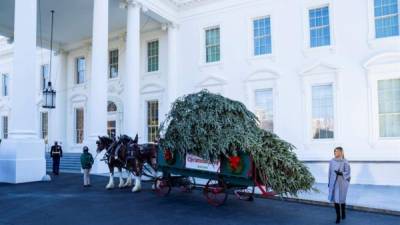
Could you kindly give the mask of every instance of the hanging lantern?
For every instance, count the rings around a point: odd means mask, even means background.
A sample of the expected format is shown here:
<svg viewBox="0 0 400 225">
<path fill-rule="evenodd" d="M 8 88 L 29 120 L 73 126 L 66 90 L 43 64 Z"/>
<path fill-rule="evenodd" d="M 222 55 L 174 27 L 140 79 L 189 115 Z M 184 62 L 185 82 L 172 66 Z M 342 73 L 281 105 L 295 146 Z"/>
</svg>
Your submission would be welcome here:
<svg viewBox="0 0 400 225">
<path fill-rule="evenodd" d="M 43 90 L 43 108 L 47 108 L 51 109 L 55 108 L 56 92 L 56 91 L 52 89 L 51 82 L 48 82 L 48 86 Z"/>
<path fill-rule="evenodd" d="M 53 45 L 53 37 L 54 17 L 54 10 L 51 10 L 51 29 L 50 48 L 50 64 L 49 77 L 49 81 L 47 86 L 43 91 L 43 103 L 42 107 L 44 108 L 53 109 L 55 108 L 56 92 L 57 91 L 53 90 L 51 83 L 52 65 Z"/>
</svg>

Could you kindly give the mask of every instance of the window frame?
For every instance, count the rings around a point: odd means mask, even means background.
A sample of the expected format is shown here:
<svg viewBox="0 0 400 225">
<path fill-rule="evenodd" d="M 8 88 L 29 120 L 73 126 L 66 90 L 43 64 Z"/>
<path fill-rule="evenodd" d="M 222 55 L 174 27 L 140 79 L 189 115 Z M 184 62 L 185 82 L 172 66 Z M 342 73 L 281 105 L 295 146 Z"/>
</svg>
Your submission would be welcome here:
<svg viewBox="0 0 400 225">
<path fill-rule="evenodd" d="M 160 122 L 160 103 L 159 99 L 154 99 L 150 100 L 146 100 L 146 119 L 145 117 L 146 123 L 145 121 L 146 127 L 146 132 L 147 140 L 148 142 L 152 142 L 154 140 L 151 140 L 151 129 L 154 128 L 156 129 L 156 134 L 155 138 L 157 138 L 157 133 L 159 132 Z M 151 103 L 155 103 L 156 101 L 157 105 L 157 125 L 155 125 L 149 124 L 150 119 L 149 117 L 151 114 L 151 112 L 149 112 L 149 107 Z"/>
<path fill-rule="evenodd" d="M 276 102 L 275 104 L 276 99 L 275 96 L 275 91 L 273 86 L 269 86 L 271 87 L 257 88 L 253 90 L 254 106 L 254 113 L 255 111 L 255 114 L 258 109 L 256 98 L 257 98 L 257 92 L 269 91 L 271 92 L 272 106 L 272 130 L 267 130 L 274 133 L 276 129 L 275 126 L 275 110 L 276 112 L 275 106 Z"/>
<path fill-rule="evenodd" d="M 222 62 L 222 30 L 220 25 L 214 25 L 212 26 L 208 26 L 203 28 L 202 39 L 203 39 L 203 43 L 202 47 L 203 51 L 202 57 L 203 59 L 203 63 L 206 65 L 211 65 L 218 64 Z M 219 49 L 219 57 L 217 61 L 207 61 L 207 48 L 210 47 L 214 47 L 212 46 L 207 46 L 207 32 L 214 29 L 218 29 L 219 31 L 218 45 Z M 216 44 L 215 46 L 217 46 Z"/>
<path fill-rule="evenodd" d="M 378 99 L 377 97 L 378 105 L 377 115 L 378 117 L 378 132 L 379 138 L 385 140 L 383 139 L 388 139 L 388 140 L 392 139 L 397 140 L 395 139 L 400 139 L 400 134 L 397 136 L 382 136 L 381 129 L 380 131 L 381 125 L 381 120 L 380 118 L 382 114 L 390 114 L 388 113 L 382 113 L 380 112 L 380 108 L 379 106 L 381 102 L 379 101 L 381 100 L 379 96 L 380 89 L 379 88 L 379 82 L 393 80 L 398 80 L 400 84 L 400 77 L 398 78 L 378 79 L 376 82 L 377 82 L 377 87 Z M 393 114 L 398 114 L 399 117 L 400 115 L 400 110 L 397 112 Z M 400 104 L 400 100 L 399 99 L 399 104 Z M 400 91 L 400 87 L 399 85 L 399 89 Z M 400 126 L 399 129 L 400 131 Z M 400 109 L 400 105 L 399 106 Z"/>
<path fill-rule="evenodd" d="M 313 48 L 327 47 L 331 45 L 331 27 L 330 9 L 329 4 L 327 5 L 320 6 L 316 7 L 313 7 L 308 9 L 308 24 L 309 40 L 308 46 L 309 44 L 309 48 Z M 325 9 L 326 7 L 328 10 L 328 24 L 326 25 L 324 25 L 312 27 L 310 23 L 310 18 L 311 20 L 310 14 L 311 10 L 321 10 Z M 312 46 L 312 42 L 311 32 L 314 30 L 318 30 L 326 28 L 327 26 L 329 29 L 329 44 L 319 45 Z"/>
<path fill-rule="evenodd" d="M 328 82 L 324 82 L 318 83 L 320 82 L 312 83 L 310 85 L 310 93 L 309 97 L 310 105 L 310 116 L 309 114 L 310 120 L 307 122 L 311 123 L 309 125 L 311 129 L 309 130 L 310 134 L 309 134 L 313 142 L 314 141 L 324 141 L 335 140 L 337 130 L 336 127 L 335 120 L 336 122 L 335 102 L 335 95 L 334 84 L 335 83 L 331 82 L 326 81 Z M 315 138 L 314 136 L 313 123 L 314 118 L 313 113 L 314 104 L 313 106 L 313 88 L 320 86 L 331 86 L 332 96 L 332 108 L 333 118 L 332 116 L 333 124 L 333 137 L 331 138 Z"/>
<path fill-rule="evenodd" d="M 40 138 L 44 140 L 46 144 L 48 143 L 49 133 L 49 115 L 48 111 L 43 111 L 41 112 L 40 113 Z M 44 125 L 44 115 L 46 115 L 46 128 Z"/>
<path fill-rule="evenodd" d="M 335 24 L 335 20 L 336 8 L 333 0 L 314 0 L 305 5 L 303 9 L 303 21 L 302 19 L 303 27 L 303 52 L 306 56 L 309 54 L 323 52 L 328 52 L 332 53 L 335 51 L 336 45 Z M 323 7 L 328 7 L 329 9 L 330 43 L 330 45 L 321 46 L 317 47 L 311 47 L 310 36 L 309 10 L 317 8 L 321 8 Z"/>
<path fill-rule="evenodd" d="M 400 35 L 396 36 L 390 36 L 382 38 L 376 38 L 375 23 L 375 16 L 374 9 L 375 7 L 374 0 L 367 0 L 367 6 L 368 10 L 367 14 L 368 18 L 368 35 L 367 40 L 370 48 L 374 49 L 375 48 L 379 48 L 390 47 L 394 45 L 392 44 L 398 44 L 400 40 Z M 398 8 L 400 8 L 400 0 L 398 0 Z M 400 14 L 399 16 L 399 21 L 400 19 Z M 400 20 L 399 22 L 399 27 L 400 25 Z"/>
<path fill-rule="evenodd" d="M 379 16 L 379 18 L 375 15 L 375 0 L 372 0 L 373 8 L 373 18 L 374 28 L 373 26 L 374 34 L 374 38 L 377 39 L 381 39 L 395 37 L 399 37 L 400 35 L 400 0 L 394 0 L 397 1 L 397 12 L 396 14 L 381 16 Z M 393 16 L 396 16 L 397 14 L 398 19 L 397 24 L 398 22 L 398 28 L 397 26 L 398 31 L 398 35 L 393 35 L 381 37 L 377 37 L 376 26 L 376 20 L 379 19 L 385 18 Z"/>
<path fill-rule="evenodd" d="M 78 145 L 83 143 L 85 139 L 85 108 L 83 107 L 77 107 L 75 108 L 74 109 L 74 131 L 73 135 L 74 139 L 74 144 Z M 78 128 L 78 111 L 82 111 L 82 129 Z M 81 133 L 83 134 L 79 134 L 79 130 Z M 81 136 L 79 139 L 78 135 Z"/>
<path fill-rule="evenodd" d="M 267 15 L 255 17 L 251 18 L 250 27 L 251 25 L 251 48 L 250 52 L 252 53 L 249 55 L 256 58 L 261 57 L 271 56 L 273 53 L 274 46 L 273 45 L 273 26 L 272 19 L 270 14 L 267 14 Z M 269 32 L 270 46 L 271 52 L 263 54 L 256 55 L 255 52 L 255 40 L 256 38 L 254 32 L 255 28 L 254 26 L 254 22 L 258 20 L 267 19 L 267 18 L 269 19 L 270 33 Z"/>
<path fill-rule="evenodd" d="M 108 79 L 118 79 L 119 77 L 119 66 L 120 52 L 118 48 L 113 49 L 109 50 L 108 55 Z M 113 66 L 116 66 L 117 70 L 116 72 L 116 76 L 112 76 L 112 70 L 111 70 Z M 116 56 L 116 62 L 112 62 L 112 58 L 115 58 Z M 117 52 L 115 57 L 112 54 L 113 52 Z"/>
<path fill-rule="evenodd" d="M 84 56 L 77 56 L 79 57 L 75 57 L 75 67 L 74 72 L 75 70 L 74 84 L 77 85 L 81 85 L 85 84 L 86 80 L 87 66 L 86 57 Z M 84 66 L 83 70 L 79 70 L 79 60 L 80 60 L 83 59 L 84 61 Z M 80 82 L 79 75 L 81 71 L 83 74 L 82 82 L 81 80 Z"/>
<path fill-rule="evenodd" d="M 8 139 L 9 133 L 9 123 L 8 116 L 6 115 L 2 115 L 1 118 L 1 122 L 2 128 L 1 133 L 2 131 L 2 137 L 0 138 L 4 139 Z"/>
<path fill-rule="evenodd" d="M 2 95 L 0 96 L 5 97 L 9 96 L 9 78 L 10 78 L 8 73 L 4 73 L 0 76 L 2 76 Z"/>
<path fill-rule="evenodd" d="M 146 67 L 145 69 L 146 73 L 158 73 L 160 70 L 160 41 L 157 37 L 156 39 L 153 39 L 146 41 Z M 150 63 L 149 65 L 150 59 L 150 57 L 158 59 L 157 60 L 157 69 L 155 70 L 150 71 L 149 69 Z M 156 42 L 157 42 L 157 54 L 155 55 L 149 55 L 150 48 L 149 44 Z"/>
</svg>

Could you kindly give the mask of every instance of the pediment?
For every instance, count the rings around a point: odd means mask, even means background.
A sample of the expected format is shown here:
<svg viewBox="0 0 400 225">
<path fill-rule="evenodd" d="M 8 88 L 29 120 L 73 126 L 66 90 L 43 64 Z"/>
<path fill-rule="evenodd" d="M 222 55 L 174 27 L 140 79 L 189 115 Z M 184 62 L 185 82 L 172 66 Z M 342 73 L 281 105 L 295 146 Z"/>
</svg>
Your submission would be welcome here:
<svg viewBox="0 0 400 225">
<path fill-rule="evenodd" d="M 142 94 L 151 93 L 163 92 L 164 90 L 165 89 L 161 86 L 157 84 L 150 84 L 143 86 L 140 91 Z"/>
<path fill-rule="evenodd" d="M 272 70 L 260 70 L 252 73 L 246 78 L 245 82 L 261 81 L 268 80 L 272 80 L 277 79 L 280 77 L 278 73 Z"/>
<path fill-rule="evenodd" d="M 73 102 L 86 102 L 88 98 L 87 97 L 86 95 L 82 94 L 76 94 L 70 97 L 72 103 Z"/>
<path fill-rule="evenodd" d="M 221 86 L 226 84 L 226 81 L 224 79 L 214 76 L 210 76 L 200 82 L 195 86 L 200 87 L 208 87 L 217 86 Z"/>
<path fill-rule="evenodd" d="M 365 62 L 364 66 L 366 69 L 377 66 L 392 64 L 400 64 L 400 52 L 394 52 L 390 53 L 385 53 L 374 56 Z"/>
<path fill-rule="evenodd" d="M 335 73 L 338 69 L 336 66 L 331 65 L 324 63 L 317 63 L 302 70 L 300 74 L 301 76 L 305 76 L 319 74 Z"/>
</svg>

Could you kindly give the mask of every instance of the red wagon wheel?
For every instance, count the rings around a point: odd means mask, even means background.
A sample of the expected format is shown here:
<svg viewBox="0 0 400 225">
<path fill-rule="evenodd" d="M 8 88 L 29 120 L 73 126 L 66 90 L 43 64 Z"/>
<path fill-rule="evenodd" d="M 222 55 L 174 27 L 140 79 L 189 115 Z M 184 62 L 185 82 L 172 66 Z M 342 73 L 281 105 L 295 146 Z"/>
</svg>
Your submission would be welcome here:
<svg viewBox="0 0 400 225">
<path fill-rule="evenodd" d="M 158 195 L 163 197 L 166 196 L 170 193 L 171 189 L 171 184 L 169 179 L 164 177 L 157 177 L 154 182 L 154 186 L 155 190 Z"/>
<path fill-rule="evenodd" d="M 221 179 L 216 180 L 214 179 L 210 179 L 204 188 L 203 192 L 209 204 L 213 205 L 214 206 L 218 206 L 223 205 L 226 201 L 228 196 L 227 191 L 227 186 L 225 182 Z"/>
</svg>

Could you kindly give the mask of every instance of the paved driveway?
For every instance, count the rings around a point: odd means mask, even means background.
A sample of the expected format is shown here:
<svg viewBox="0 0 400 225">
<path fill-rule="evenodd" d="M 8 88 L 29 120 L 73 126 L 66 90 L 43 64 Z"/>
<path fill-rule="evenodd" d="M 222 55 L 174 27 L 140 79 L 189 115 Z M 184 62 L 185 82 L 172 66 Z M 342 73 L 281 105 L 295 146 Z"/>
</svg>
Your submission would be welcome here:
<svg viewBox="0 0 400 225">
<path fill-rule="evenodd" d="M 315 225 L 334 224 L 334 212 L 333 208 L 324 207 L 285 202 L 274 200 L 257 199 L 253 202 L 246 202 L 238 200 L 233 196 L 229 196 L 227 204 L 218 208 L 212 207 L 207 204 L 200 191 L 196 191 L 192 194 L 182 193 L 174 189 L 169 197 L 161 198 L 155 195 L 150 189 L 149 183 L 145 185 L 145 190 L 137 194 L 131 193 L 129 189 L 106 191 L 104 187 L 108 179 L 107 177 L 92 177 L 94 186 L 90 188 L 82 188 L 81 183 L 81 176 L 77 174 L 62 174 L 49 183 L 42 182 L 16 185 L 0 184 L 0 225 L 8 224 L 19 225 L 89 225 L 93 224 L 122 225 L 128 224 L 137 225 L 203 225 L 207 224 L 218 225 L 244 225 L 267 224 L 272 225 L 276 224 L 283 225 Z M 400 225 L 400 217 L 353 211 L 349 211 L 347 220 L 341 224 L 354 225 Z"/>
</svg>

